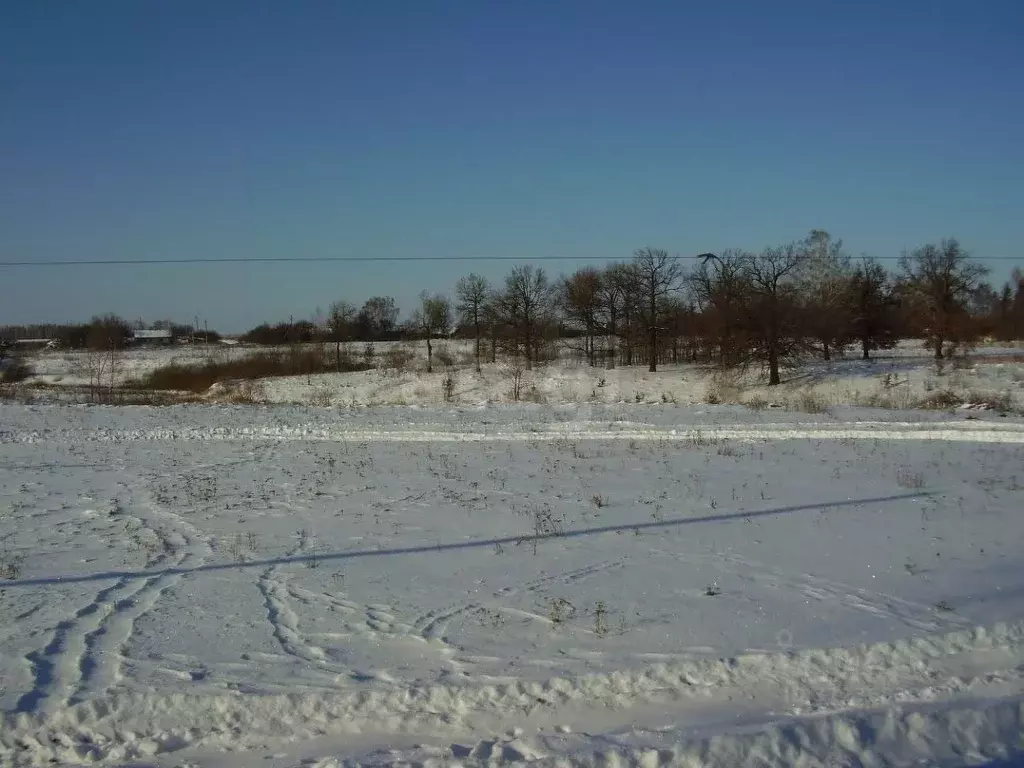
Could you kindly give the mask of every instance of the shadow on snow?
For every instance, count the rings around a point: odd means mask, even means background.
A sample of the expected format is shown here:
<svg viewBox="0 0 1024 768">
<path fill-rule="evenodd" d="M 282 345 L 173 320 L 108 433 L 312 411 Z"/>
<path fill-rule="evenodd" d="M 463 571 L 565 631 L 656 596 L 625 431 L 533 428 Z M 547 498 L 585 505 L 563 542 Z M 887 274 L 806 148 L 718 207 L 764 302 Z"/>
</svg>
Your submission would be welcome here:
<svg viewBox="0 0 1024 768">
<path fill-rule="evenodd" d="M 537 541 L 578 538 L 586 536 L 632 531 L 665 529 L 697 524 L 730 522 L 795 513 L 924 498 L 935 495 L 931 492 L 914 492 L 903 494 L 820 503 L 793 505 L 755 511 L 726 513 L 702 517 L 682 518 L 651 522 L 627 523 L 569 530 L 545 534 L 533 534 L 383 549 L 367 549 L 288 556 L 238 562 L 207 564 L 189 568 L 170 568 L 150 570 L 124 570 L 18 579 L 6 581 L 0 579 L 0 588 L 7 588 L 72 584 L 113 579 L 151 578 L 168 575 L 185 575 L 234 569 L 257 568 L 296 563 L 339 561 L 363 558 L 438 553 L 508 544 L 528 544 Z"/>
</svg>

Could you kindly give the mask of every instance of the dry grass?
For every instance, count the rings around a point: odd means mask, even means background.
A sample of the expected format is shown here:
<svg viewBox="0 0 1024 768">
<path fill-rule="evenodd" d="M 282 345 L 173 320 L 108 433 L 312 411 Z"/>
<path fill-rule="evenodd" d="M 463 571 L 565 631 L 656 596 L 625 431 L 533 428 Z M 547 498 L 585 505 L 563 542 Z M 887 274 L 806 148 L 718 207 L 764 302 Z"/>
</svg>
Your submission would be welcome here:
<svg viewBox="0 0 1024 768">
<path fill-rule="evenodd" d="M 380 357 L 380 368 L 397 374 L 405 372 L 411 369 L 417 356 L 410 350 L 400 346 L 391 346 Z"/>
<path fill-rule="evenodd" d="M 217 382 L 244 380 L 333 372 L 338 370 L 338 362 L 331 356 L 325 355 L 322 346 L 297 347 L 283 352 L 262 352 L 236 360 L 222 362 L 212 361 L 196 366 L 172 364 L 156 369 L 140 380 L 129 384 L 130 388 L 138 390 L 165 390 L 195 392 L 204 392 Z M 356 371 L 365 370 L 372 366 L 344 357 L 340 360 L 342 371 Z"/>
<path fill-rule="evenodd" d="M 824 396 L 818 393 L 810 391 L 800 392 L 795 398 L 787 401 L 787 410 L 807 413 L 818 414 L 827 412 L 828 404 Z"/>
<path fill-rule="evenodd" d="M 19 358 L 14 358 L 6 361 L 6 365 L 0 370 L 0 383 L 9 384 L 16 384 L 24 381 L 34 374 L 32 367 L 26 362 Z"/>
<path fill-rule="evenodd" d="M 900 466 L 897 470 L 897 476 L 896 474 L 897 483 L 900 487 L 910 489 L 921 489 L 924 485 L 924 477 L 922 473 L 913 471 L 909 466 Z"/>
</svg>

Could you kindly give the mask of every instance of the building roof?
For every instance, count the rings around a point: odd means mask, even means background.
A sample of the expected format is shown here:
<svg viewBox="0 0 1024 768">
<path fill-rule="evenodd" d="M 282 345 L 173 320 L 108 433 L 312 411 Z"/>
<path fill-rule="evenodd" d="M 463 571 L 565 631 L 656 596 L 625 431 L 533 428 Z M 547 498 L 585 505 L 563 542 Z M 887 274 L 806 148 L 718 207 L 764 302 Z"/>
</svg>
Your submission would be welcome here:
<svg viewBox="0 0 1024 768">
<path fill-rule="evenodd" d="M 172 335 L 170 329 L 142 329 L 133 331 L 133 338 L 138 339 L 170 339 Z"/>
</svg>

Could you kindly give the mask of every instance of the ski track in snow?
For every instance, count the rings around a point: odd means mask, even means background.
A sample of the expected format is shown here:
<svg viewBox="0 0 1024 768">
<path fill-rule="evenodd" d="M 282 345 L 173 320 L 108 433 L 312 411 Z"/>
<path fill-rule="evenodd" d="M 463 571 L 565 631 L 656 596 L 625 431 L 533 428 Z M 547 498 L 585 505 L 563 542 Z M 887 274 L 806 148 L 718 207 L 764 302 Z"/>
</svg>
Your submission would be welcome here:
<svg viewBox="0 0 1024 768">
<path fill-rule="evenodd" d="M 550 570 L 501 588 L 475 589 L 473 598 L 411 610 L 372 601 L 361 603 L 339 585 L 332 589 L 304 587 L 290 560 L 317 557 L 317 543 L 305 532 L 278 559 L 258 563 L 246 588 L 256 587 L 280 659 L 305 675 L 294 693 L 260 695 L 222 692 L 172 693 L 123 685 L 126 651 L 140 619 L 156 609 L 162 597 L 211 558 L 214 539 L 139 483 L 110 515 L 153 545 L 144 569 L 96 579 L 98 589 L 53 627 L 39 647 L 23 656 L 33 681 L 9 714 L 0 715 L 0 765 L 141 761 L 189 750 L 258 750 L 311 738 L 408 734 L 462 741 L 366 754 L 358 764 L 439 766 L 449 764 L 653 765 L 830 764 L 885 762 L 903 750 L 915 760 L 972 754 L 1000 757 L 1019 747 L 1023 721 L 1024 669 L 1024 621 L 979 628 L 954 611 L 799 570 L 785 570 L 734 551 L 674 553 L 649 550 L 756 586 L 904 625 L 923 637 L 851 648 L 813 648 L 785 653 L 749 652 L 730 658 L 694 658 L 666 653 L 667 663 L 536 681 L 471 675 L 490 660 L 462 644 L 458 631 L 469 617 L 488 612 L 551 625 L 551 619 L 509 603 L 511 599 L 618 573 L 632 564 L 626 556 L 570 567 L 545 566 Z M 352 428 L 346 425 L 185 426 L 163 429 L 57 429 L 0 431 L 0 445 L 162 442 L 226 442 L 467 443 L 587 440 L 677 442 L 803 440 L 946 441 L 956 443 L 1024 444 L 1024 424 L 981 421 L 789 423 L 658 427 L 629 422 L 581 421 L 490 431 L 452 429 L 452 423 L 393 429 Z M 654 706 L 668 712 L 744 698 L 755 690 L 763 702 L 761 729 L 706 738 L 678 733 L 650 736 L 645 744 L 574 735 L 578 724 L 595 720 L 629 728 L 631 710 Z M 346 655 L 352 640 L 364 645 L 410 648 L 434 667 L 463 672 L 460 684 L 410 682 L 361 672 Z M 313 510 L 312 503 L 284 486 L 282 496 L 266 502 L 264 514 Z M 569 724 L 561 735 L 525 736 L 522 723 Z M 1011 693 L 1008 699 L 968 708 L 957 705 L 970 695 L 985 696 L 994 690 Z M 357 764 L 350 755 L 303 762 L 323 768 Z M 413 493 L 377 503 L 377 508 L 415 504 L 426 494 Z M 310 614 L 332 614 L 328 632 L 304 625 Z M 193 471 L 245 466 L 246 460 L 192 464 Z M 191 512 L 212 515 L 222 500 L 214 494 Z M 818 755 L 846 755 L 838 763 L 814 762 Z M 17 614 L 19 622 L 41 610 L 41 603 Z M 343 683 L 369 679 L 375 687 L 358 689 Z M 926 704 L 942 704 L 935 712 L 913 709 Z"/>
</svg>

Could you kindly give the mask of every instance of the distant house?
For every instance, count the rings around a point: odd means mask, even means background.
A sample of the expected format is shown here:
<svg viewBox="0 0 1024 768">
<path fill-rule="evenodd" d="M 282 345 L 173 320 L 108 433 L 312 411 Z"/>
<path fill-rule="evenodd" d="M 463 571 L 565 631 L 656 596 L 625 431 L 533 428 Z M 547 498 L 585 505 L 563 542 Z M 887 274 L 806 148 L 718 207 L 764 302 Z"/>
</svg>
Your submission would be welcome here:
<svg viewBox="0 0 1024 768">
<path fill-rule="evenodd" d="M 172 333 L 170 329 L 139 329 L 132 332 L 131 342 L 134 344 L 172 344 Z"/>
</svg>

